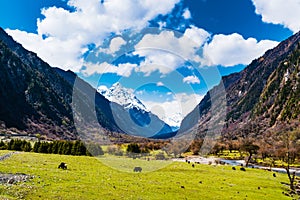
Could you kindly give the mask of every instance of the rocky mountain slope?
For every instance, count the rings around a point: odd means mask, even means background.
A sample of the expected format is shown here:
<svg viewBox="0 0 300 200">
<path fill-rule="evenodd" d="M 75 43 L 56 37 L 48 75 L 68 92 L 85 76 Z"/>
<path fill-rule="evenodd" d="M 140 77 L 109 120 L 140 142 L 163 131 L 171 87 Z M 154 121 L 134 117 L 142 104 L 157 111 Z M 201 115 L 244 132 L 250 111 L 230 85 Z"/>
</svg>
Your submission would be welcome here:
<svg viewBox="0 0 300 200">
<path fill-rule="evenodd" d="M 117 83 L 113 84 L 111 88 L 108 88 L 101 86 L 98 88 L 98 92 L 104 96 L 110 101 L 122 106 L 126 112 L 120 112 L 124 114 L 119 115 L 115 115 L 115 118 L 118 119 L 119 125 L 124 132 L 134 135 L 139 136 L 159 138 L 165 137 L 168 138 L 170 133 L 172 135 L 173 129 L 167 124 L 163 121 L 157 116 L 150 112 L 142 102 L 136 97 L 131 89 L 127 89 L 117 82 Z M 111 107 L 114 109 L 114 106 Z"/>
<path fill-rule="evenodd" d="M 198 136 L 204 137 L 208 131 L 213 131 L 215 129 L 221 130 L 223 138 L 234 139 L 238 137 L 245 137 L 249 136 L 258 137 L 267 131 L 276 131 L 277 127 L 284 125 L 293 128 L 299 128 L 300 111 L 300 78 L 299 74 L 300 68 L 299 64 L 300 54 L 300 31 L 286 40 L 282 42 L 275 48 L 266 52 L 263 56 L 255 60 L 242 71 L 223 77 L 221 83 L 208 92 L 200 103 L 182 122 L 180 131 L 183 132 L 194 130 Z"/>
<path fill-rule="evenodd" d="M 73 85 L 42 60 L 34 53 L 26 50 L 21 45 L 17 43 L 0 28 L 0 119 L 2 132 L 9 130 L 13 132 L 20 132 L 36 134 L 39 133 L 51 138 L 69 139 L 73 139 L 77 137 L 74 125 L 73 115 L 71 106 L 73 91 Z M 113 119 L 108 101 L 104 97 L 97 95 L 96 109 L 98 121 L 105 130 L 116 131 L 120 130 Z M 79 89 L 78 95 L 76 99 L 78 105 L 85 106 L 88 111 L 90 102 L 92 96 L 87 93 L 96 92 L 91 90 Z M 85 118 L 88 122 L 90 116 L 87 112 L 86 115 L 77 117 Z M 88 87 L 84 83 L 81 87 Z M 85 93 L 80 91 L 86 91 Z"/>
<path fill-rule="evenodd" d="M 97 91 L 101 94 L 107 99 L 112 102 L 118 103 L 118 104 L 123 106 L 124 108 L 128 110 L 133 109 L 139 111 L 143 113 L 147 113 L 151 112 L 141 101 L 141 100 L 136 97 L 133 90 L 124 87 L 118 82 L 114 84 L 113 84 L 111 88 L 107 88 L 106 86 L 102 85 L 98 87 Z M 157 115 L 160 119 L 172 128 L 172 130 L 177 131 L 179 128 L 181 121 L 183 118 L 182 114 L 179 111 L 178 113 L 171 115 L 167 115 L 161 116 Z M 156 114 L 152 112 L 152 114 L 156 115 Z"/>
<path fill-rule="evenodd" d="M 133 91 L 123 87 L 118 81 L 117 83 L 113 84 L 111 88 L 98 87 L 97 91 L 107 99 L 112 102 L 115 102 L 119 104 L 120 105 L 124 106 L 125 109 L 131 109 L 135 108 L 139 110 L 142 110 L 146 112 L 150 112 L 149 111 L 141 101 L 134 95 Z"/>
</svg>

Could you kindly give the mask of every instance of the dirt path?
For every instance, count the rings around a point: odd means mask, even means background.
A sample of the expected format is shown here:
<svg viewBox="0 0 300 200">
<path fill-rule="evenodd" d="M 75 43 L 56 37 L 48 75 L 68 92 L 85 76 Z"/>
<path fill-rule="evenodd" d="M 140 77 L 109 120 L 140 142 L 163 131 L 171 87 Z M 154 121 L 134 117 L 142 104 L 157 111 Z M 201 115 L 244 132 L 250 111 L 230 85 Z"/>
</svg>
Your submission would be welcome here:
<svg viewBox="0 0 300 200">
<path fill-rule="evenodd" d="M 9 158 L 14 154 L 18 154 L 20 152 L 12 152 L 8 153 L 4 155 L 0 156 L 0 161 L 3 161 Z"/>
</svg>

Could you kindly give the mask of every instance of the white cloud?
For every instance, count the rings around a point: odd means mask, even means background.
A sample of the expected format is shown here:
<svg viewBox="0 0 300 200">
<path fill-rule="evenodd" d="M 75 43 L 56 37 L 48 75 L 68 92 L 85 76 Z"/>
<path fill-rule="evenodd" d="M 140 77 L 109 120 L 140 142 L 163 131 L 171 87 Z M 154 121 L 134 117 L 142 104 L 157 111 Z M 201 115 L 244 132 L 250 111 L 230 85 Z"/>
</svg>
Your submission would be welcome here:
<svg viewBox="0 0 300 200">
<path fill-rule="evenodd" d="M 146 58 L 145 59 L 142 63 L 141 61 L 139 68 L 136 70 L 145 74 L 145 76 L 149 76 L 153 72 L 158 71 L 162 74 L 167 74 L 173 71 L 184 64 L 184 60 L 180 57 L 169 52 L 164 51 L 159 49 L 146 49 L 142 50 L 134 51 L 134 55 L 138 55 Z"/>
<path fill-rule="evenodd" d="M 45 18 L 37 20 L 38 34 L 32 34 L 15 30 L 7 30 L 7 32 L 26 48 L 35 52 L 47 62 L 51 65 L 67 69 L 78 71 L 82 64 L 81 57 L 82 53 L 86 50 L 86 45 L 93 43 L 100 45 L 104 39 L 112 33 L 119 33 L 127 29 L 140 29 L 148 25 L 148 21 L 160 14 L 164 15 L 170 12 L 179 0 L 159 1 L 161 0 L 126 0 L 118 1 L 116 0 L 106 1 L 102 4 L 97 0 L 69 0 L 68 4 L 76 9 L 73 13 L 62 8 L 52 7 L 42 9 L 42 14 Z M 42 36 L 49 36 L 44 40 Z"/>
<path fill-rule="evenodd" d="M 110 44 L 109 48 L 105 49 L 101 48 L 100 47 L 99 52 L 103 52 L 107 54 L 113 54 L 118 51 L 120 50 L 121 46 L 125 45 L 126 43 L 126 41 L 121 37 L 117 37 L 113 38 L 110 42 Z"/>
<path fill-rule="evenodd" d="M 230 35 L 226 35 L 220 34 L 213 37 L 212 41 L 204 46 L 204 59 L 203 64 L 209 66 L 214 65 L 233 66 L 239 64 L 248 64 L 254 59 L 260 56 L 267 50 L 276 46 L 278 42 L 267 40 L 263 40 L 258 42 L 256 39 L 252 38 L 244 39 L 240 34 L 235 33 Z"/>
<path fill-rule="evenodd" d="M 199 62 L 201 59 L 197 54 L 197 50 L 206 42 L 210 35 L 209 33 L 202 29 L 193 26 L 186 30 L 184 34 L 179 37 L 176 37 L 173 31 L 163 31 L 158 34 L 146 34 L 136 46 L 134 54 L 143 57 L 145 57 L 145 61 L 141 65 L 140 71 L 148 75 L 157 70 L 164 74 L 169 73 L 177 68 L 182 66 L 187 60 Z"/>
<path fill-rule="evenodd" d="M 80 57 L 84 50 L 81 46 L 81 42 L 74 40 L 61 40 L 55 37 L 50 37 L 43 39 L 40 35 L 29 33 L 23 31 L 6 29 L 6 31 L 9 35 L 13 36 L 14 40 L 20 43 L 27 49 L 37 53 L 37 55 L 53 67 L 57 67 L 70 69 L 74 71 L 79 71 L 82 65 L 82 60 Z"/>
<path fill-rule="evenodd" d="M 165 28 L 167 24 L 168 23 L 164 22 L 160 21 L 159 23 L 158 21 L 159 29 Z"/>
<path fill-rule="evenodd" d="M 210 34 L 206 31 L 203 29 L 199 28 L 195 26 L 191 26 L 191 28 L 185 30 L 184 37 L 187 38 L 192 41 L 200 47 L 201 46 L 210 38 Z"/>
<path fill-rule="evenodd" d="M 164 86 L 164 83 L 162 82 L 157 82 L 157 84 L 155 85 L 160 86 Z"/>
<path fill-rule="evenodd" d="M 170 101 L 160 102 L 141 100 L 144 105 L 161 119 L 166 120 L 169 125 L 176 125 L 174 121 L 177 119 L 181 120 L 179 122 L 198 105 L 203 97 L 202 95 L 195 94 L 177 93 L 175 96 L 174 100 Z"/>
<path fill-rule="evenodd" d="M 122 64 L 118 64 L 118 66 L 113 65 L 106 62 L 102 63 L 95 63 L 97 64 L 91 63 L 86 63 L 85 65 L 86 68 L 81 71 L 85 76 L 89 76 L 96 73 L 99 74 L 109 73 L 113 73 L 119 75 L 119 76 L 128 77 L 130 76 L 132 72 L 137 66 L 136 64 L 126 63 Z"/>
<path fill-rule="evenodd" d="M 273 1 L 267 0 L 252 0 L 253 3 L 256 8 L 256 13 L 262 16 L 262 19 L 264 22 L 276 24 L 281 24 L 293 31 L 295 33 L 299 31 L 300 29 L 300 25 L 299 21 L 300 17 L 300 0 L 271 0 Z"/>
<path fill-rule="evenodd" d="M 184 78 L 183 77 L 183 82 L 185 83 L 192 84 L 196 84 L 194 83 L 200 84 L 200 82 L 199 78 L 193 75 L 194 76 L 188 76 Z"/>
<path fill-rule="evenodd" d="M 190 9 L 185 9 L 183 15 L 184 19 L 190 19 L 191 18 L 191 14 L 189 10 Z"/>
<path fill-rule="evenodd" d="M 98 90 L 103 91 L 108 91 L 108 87 L 105 85 L 100 85 L 98 88 Z"/>
</svg>

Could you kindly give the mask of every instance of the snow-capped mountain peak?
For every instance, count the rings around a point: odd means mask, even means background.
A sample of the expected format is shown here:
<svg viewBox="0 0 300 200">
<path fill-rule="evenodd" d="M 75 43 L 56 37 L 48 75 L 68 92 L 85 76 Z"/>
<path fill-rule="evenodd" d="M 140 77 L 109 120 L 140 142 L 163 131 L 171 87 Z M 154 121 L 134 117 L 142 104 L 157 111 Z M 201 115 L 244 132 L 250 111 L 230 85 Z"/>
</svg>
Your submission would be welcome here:
<svg viewBox="0 0 300 200">
<path fill-rule="evenodd" d="M 182 120 L 183 118 L 183 117 L 182 113 L 176 112 L 178 113 L 176 113 L 172 115 L 165 115 L 162 117 L 160 117 L 161 119 L 162 120 L 169 125 L 175 129 L 175 130 L 179 128 Z"/>
<path fill-rule="evenodd" d="M 113 102 L 117 103 L 121 105 L 126 109 L 136 108 L 144 111 L 149 112 L 148 110 L 142 102 L 134 95 L 134 91 L 131 89 L 126 88 L 122 86 L 119 82 L 116 83 L 111 86 L 113 87 L 107 88 L 106 86 L 102 85 L 98 87 L 97 91 L 110 101 Z"/>
</svg>

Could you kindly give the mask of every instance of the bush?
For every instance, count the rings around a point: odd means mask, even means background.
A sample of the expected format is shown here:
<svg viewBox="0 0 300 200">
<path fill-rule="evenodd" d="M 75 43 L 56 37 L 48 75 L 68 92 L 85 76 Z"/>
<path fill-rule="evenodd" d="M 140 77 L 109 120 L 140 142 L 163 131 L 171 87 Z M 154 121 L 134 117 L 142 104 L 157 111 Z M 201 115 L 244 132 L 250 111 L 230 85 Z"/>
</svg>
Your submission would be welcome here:
<svg viewBox="0 0 300 200">
<path fill-rule="evenodd" d="M 165 160 L 166 159 L 164 154 L 165 153 L 162 152 L 158 153 L 155 157 L 156 160 Z"/>
<path fill-rule="evenodd" d="M 127 150 L 125 150 L 129 153 L 141 153 L 141 150 L 138 144 L 134 143 L 132 143 L 127 146 Z"/>
</svg>

